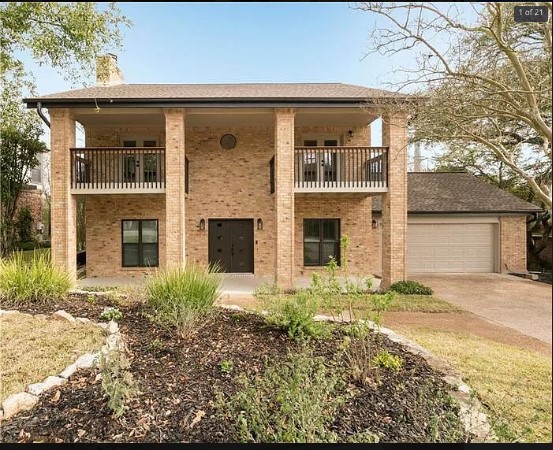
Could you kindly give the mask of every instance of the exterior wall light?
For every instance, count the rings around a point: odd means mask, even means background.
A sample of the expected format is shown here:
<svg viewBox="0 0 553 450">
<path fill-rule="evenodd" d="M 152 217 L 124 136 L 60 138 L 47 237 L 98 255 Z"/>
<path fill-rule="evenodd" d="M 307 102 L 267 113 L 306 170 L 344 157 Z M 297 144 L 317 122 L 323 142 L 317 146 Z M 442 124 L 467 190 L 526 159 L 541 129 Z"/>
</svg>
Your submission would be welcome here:
<svg viewBox="0 0 553 450">
<path fill-rule="evenodd" d="M 353 137 L 353 130 L 351 129 L 348 130 L 348 135 L 350 139 Z"/>
<path fill-rule="evenodd" d="M 263 220 L 260 218 L 258 218 L 257 221 L 257 230 L 263 230 Z"/>
<path fill-rule="evenodd" d="M 198 228 L 200 231 L 204 231 L 205 229 L 205 219 L 202 218 L 199 223 Z"/>
<path fill-rule="evenodd" d="M 378 223 L 376 219 L 372 219 L 372 229 L 376 229 L 378 227 Z"/>
</svg>

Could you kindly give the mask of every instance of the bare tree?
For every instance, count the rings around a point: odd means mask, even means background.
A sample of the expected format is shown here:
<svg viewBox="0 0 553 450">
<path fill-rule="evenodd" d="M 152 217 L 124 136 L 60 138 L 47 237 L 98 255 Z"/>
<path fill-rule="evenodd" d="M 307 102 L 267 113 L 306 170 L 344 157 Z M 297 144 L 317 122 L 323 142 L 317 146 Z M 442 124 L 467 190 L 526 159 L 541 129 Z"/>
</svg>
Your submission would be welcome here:
<svg viewBox="0 0 553 450">
<path fill-rule="evenodd" d="M 530 188 L 535 195 L 535 199 L 548 210 L 550 221 L 552 200 L 551 185 L 551 123 L 552 43 L 551 23 L 515 23 L 514 18 L 514 3 L 452 3 L 440 4 L 427 2 L 399 3 L 355 3 L 352 8 L 367 12 L 377 17 L 376 25 L 371 35 L 371 52 L 389 55 L 405 52 L 416 52 L 416 67 L 400 69 L 402 79 L 390 86 L 398 91 L 411 93 L 416 101 L 411 103 L 411 125 L 416 129 L 414 140 L 429 143 L 442 143 L 460 148 L 464 146 L 490 153 Z M 550 16 L 552 3 L 525 3 L 525 5 L 546 6 Z"/>
</svg>

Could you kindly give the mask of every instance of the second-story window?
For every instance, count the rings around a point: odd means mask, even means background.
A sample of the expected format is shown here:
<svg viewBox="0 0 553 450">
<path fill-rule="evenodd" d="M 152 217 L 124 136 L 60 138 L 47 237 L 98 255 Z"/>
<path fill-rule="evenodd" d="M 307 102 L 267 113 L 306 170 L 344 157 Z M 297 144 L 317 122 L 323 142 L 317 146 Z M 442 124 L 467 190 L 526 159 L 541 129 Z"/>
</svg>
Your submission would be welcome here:
<svg viewBox="0 0 553 450">
<path fill-rule="evenodd" d="M 339 155 L 336 151 L 328 150 L 327 147 L 337 147 L 339 144 L 339 138 L 313 138 L 311 139 L 304 139 L 303 144 L 304 147 L 324 147 L 325 149 L 314 148 L 313 151 L 306 151 L 303 155 L 302 160 L 298 162 L 301 164 L 302 170 L 303 181 L 308 182 L 333 182 L 338 180 L 338 176 L 340 165 Z"/>
</svg>

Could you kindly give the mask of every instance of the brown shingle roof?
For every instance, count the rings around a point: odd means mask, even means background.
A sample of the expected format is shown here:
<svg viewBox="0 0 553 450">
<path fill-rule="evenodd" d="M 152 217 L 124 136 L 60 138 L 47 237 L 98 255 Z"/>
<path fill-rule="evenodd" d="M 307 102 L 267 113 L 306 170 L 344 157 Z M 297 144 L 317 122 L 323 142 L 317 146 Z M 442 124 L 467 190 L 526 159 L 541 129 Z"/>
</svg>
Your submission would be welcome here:
<svg viewBox="0 0 553 450">
<path fill-rule="evenodd" d="M 408 213 L 462 213 L 466 212 L 493 213 L 507 212 L 528 213 L 539 211 L 540 208 L 490 184 L 468 173 L 450 172 L 416 172 L 408 174 Z M 374 197 L 373 202 L 373 211 L 381 212 L 381 197 Z"/>
<path fill-rule="evenodd" d="M 245 83 L 243 84 L 123 84 L 111 86 L 97 86 L 51 94 L 24 100 L 28 103 L 39 101 L 47 102 L 53 100 L 86 100 L 90 99 L 179 100 L 189 101 L 194 100 L 216 100 L 221 101 L 244 100 L 341 100 L 362 102 L 378 98 L 404 98 L 405 96 L 388 91 L 341 83 Z"/>
</svg>

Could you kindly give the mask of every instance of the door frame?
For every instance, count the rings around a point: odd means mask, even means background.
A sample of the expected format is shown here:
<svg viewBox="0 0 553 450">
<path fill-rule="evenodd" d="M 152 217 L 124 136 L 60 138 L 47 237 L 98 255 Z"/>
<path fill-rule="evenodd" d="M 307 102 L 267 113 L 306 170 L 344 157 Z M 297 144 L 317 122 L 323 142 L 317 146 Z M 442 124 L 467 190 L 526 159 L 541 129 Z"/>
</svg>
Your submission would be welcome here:
<svg viewBox="0 0 553 450">
<path fill-rule="evenodd" d="M 208 225 L 207 229 L 208 233 L 208 264 L 210 264 L 210 256 L 212 252 L 212 246 L 209 234 L 210 227 L 210 223 L 218 221 L 251 221 L 252 225 L 252 242 L 251 249 L 252 272 L 223 272 L 230 274 L 248 274 L 250 273 L 255 274 L 255 218 L 207 218 Z"/>
</svg>

